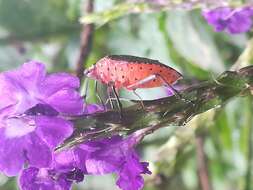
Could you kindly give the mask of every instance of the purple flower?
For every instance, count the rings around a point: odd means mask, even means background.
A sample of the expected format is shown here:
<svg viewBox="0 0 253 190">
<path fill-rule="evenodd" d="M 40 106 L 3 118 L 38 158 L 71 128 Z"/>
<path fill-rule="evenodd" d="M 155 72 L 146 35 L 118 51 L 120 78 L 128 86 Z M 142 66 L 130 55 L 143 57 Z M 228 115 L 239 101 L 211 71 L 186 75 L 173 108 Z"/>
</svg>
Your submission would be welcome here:
<svg viewBox="0 0 253 190">
<path fill-rule="evenodd" d="M 71 155 L 73 161 L 75 160 L 74 165 L 72 161 L 72 167 L 75 166 L 82 170 L 85 174 L 90 175 L 101 175 L 111 173 L 117 173 L 119 177 L 117 183 L 120 188 L 124 190 L 137 190 L 142 188 L 144 183 L 143 179 L 140 174 L 151 174 L 147 167 L 148 163 L 144 162 L 140 162 L 139 158 L 137 154 L 134 149 L 135 146 L 138 141 L 138 136 L 133 135 L 125 139 L 119 136 L 114 136 L 114 137 L 96 141 L 86 143 L 81 145 L 72 151 L 72 154 L 69 153 L 71 150 L 61 153 L 65 154 L 65 158 Z M 56 162 L 60 163 L 58 158 L 56 156 Z M 73 159 L 73 154 L 74 156 L 75 159 Z M 69 166 L 69 164 L 64 164 Z"/>
<path fill-rule="evenodd" d="M 168 0 L 147 0 L 147 2 L 148 2 L 159 5 L 167 5 L 168 4 Z"/>
<path fill-rule="evenodd" d="M 76 90 L 79 86 L 79 82 L 77 78 L 65 73 L 59 73 L 47 75 L 43 64 L 32 61 L 24 64 L 20 69 L 6 72 L 0 74 L 0 158 L 0 170 L 8 176 L 13 176 L 18 174 L 23 167 L 25 163 L 32 167 L 50 167 L 52 160 L 52 152 L 57 145 L 72 134 L 72 123 L 64 119 L 64 116 L 81 114 L 83 111 L 83 102 L 80 96 Z"/>
<path fill-rule="evenodd" d="M 167 97 L 175 95 L 175 89 L 178 93 L 179 92 L 185 89 L 185 86 L 183 84 L 179 84 L 177 83 L 171 86 L 172 87 L 168 87 L 166 88 L 167 96 Z"/>
<path fill-rule="evenodd" d="M 125 139 L 119 136 L 113 136 L 115 137 L 90 142 L 82 144 L 77 147 L 54 154 L 54 161 L 51 169 L 47 169 L 48 173 L 54 170 L 54 177 L 51 177 L 50 180 L 57 179 L 49 183 L 54 185 L 47 189 L 52 190 L 58 190 L 55 186 L 62 186 L 60 182 L 56 176 L 61 176 L 62 181 L 75 181 L 79 182 L 83 179 L 82 175 L 101 175 L 111 173 L 116 173 L 119 177 L 116 184 L 123 190 L 138 190 L 142 188 L 144 184 L 141 174 L 148 174 L 152 173 L 148 169 L 148 162 L 140 162 L 139 158 L 134 148 L 139 141 L 137 136 L 133 135 Z M 31 190 L 27 186 L 32 183 L 31 178 L 34 181 L 39 181 L 38 188 L 43 189 L 44 183 L 48 183 L 48 177 L 36 179 L 41 176 L 38 173 L 38 168 L 35 172 L 27 172 L 23 172 L 20 178 L 20 187 L 24 190 Z M 69 189 L 68 185 L 65 190 Z"/>
<path fill-rule="evenodd" d="M 105 109 L 102 105 L 94 104 L 86 104 L 85 108 L 84 106 L 84 110 L 83 114 L 87 115 L 92 114 L 96 112 L 105 111 Z"/>
<path fill-rule="evenodd" d="M 235 9 L 228 7 L 221 7 L 211 10 L 207 10 L 203 11 L 203 15 L 209 24 L 213 26 L 217 32 L 226 30 L 228 33 L 235 34 L 249 31 L 251 29 L 252 25 L 253 8 L 251 7 L 233 8 Z"/>
<path fill-rule="evenodd" d="M 32 167 L 31 168 L 25 169 L 22 172 L 19 179 L 19 187 L 23 190 L 70 190 L 73 182 L 76 181 L 78 182 L 83 180 L 83 173 L 79 170 L 74 170 L 67 173 L 63 173 L 57 172 L 53 170 L 50 170 L 43 168 L 40 169 Z"/>
<path fill-rule="evenodd" d="M 144 181 L 141 175 L 139 174 L 151 174 L 151 173 L 148 169 L 148 163 L 146 162 L 140 162 L 139 159 L 138 155 L 134 152 L 133 152 L 128 155 L 123 164 L 121 167 L 120 171 L 118 173 L 119 177 L 117 181 L 117 185 L 123 190 L 135 190 L 142 189 L 143 185 L 144 185 Z"/>
</svg>

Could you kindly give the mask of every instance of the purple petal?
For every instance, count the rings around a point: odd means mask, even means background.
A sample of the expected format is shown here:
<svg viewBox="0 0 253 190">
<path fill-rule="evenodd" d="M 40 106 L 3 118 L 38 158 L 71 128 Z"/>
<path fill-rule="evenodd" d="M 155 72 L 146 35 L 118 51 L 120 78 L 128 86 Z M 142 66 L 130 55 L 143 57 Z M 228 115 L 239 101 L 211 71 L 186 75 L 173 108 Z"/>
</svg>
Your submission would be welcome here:
<svg viewBox="0 0 253 190">
<path fill-rule="evenodd" d="M 38 103 L 38 100 L 37 87 L 45 77 L 46 73 L 44 65 L 34 61 L 31 62 L 26 63 L 20 68 L 12 71 L 8 71 L 3 73 L 5 80 L 0 82 L 4 82 L 0 86 L 5 86 L 6 88 L 7 89 L 3 92 L 7 92 L 2 95 L 12 97 L 15 101 L 15 110 L 16 114 L 21 114 L 31 107 L 32 107 Z M 8 103 L 5 105 L 8 106 Z"/>
<path fill-rule="evenodd" d="M 64 170 L 69 170 L 72 168 L 77 168 L 81 169 L 84 173 L 91 174 L 105 174 L 115 172 L 119 170 L 124 161 L 126 155 L 128 155 L 129 148 L 128 145 L 128 140 L 126 143 L 119 135 L 114 137 L 100 140 L 86 143 L 82 144 L 74 149 L 63 151 L 55 154 L 54 168 Z"/>
<path fill-rule="evenodd" d="M 250 30 L 252 26 L 252 20 L 251 16 L 252 10 L 251 11 L 248 9 L 241 9 L 243 10 L 239 10 L 232 15 L 229 21 L 228 27 L 228 31 L 233 34 L 239 33 L 246 32 Z"/>
<path fill-rule="evenodd" d="M 43 83 L 40 88 L 41 92 L 47 96 L 49 96 L 62 89 L 78 89 L 80 85 L 79 79 L 76 77 L 66 73 L 54 73 L 56 74 L 51 74 L 46 77 Z"/>
<path fill-rule="evenodd" d="M 6 138 L 12 139 L 20 137 L 23 137 L 34 131 L 36 127 L 33 120 L 30 118 L 10 118 L 5 120 L 4 120 L 3 124 L 5 125 L 4 127 L 4 131 L 3 131 Z"/>
<path fill-rule="evenodd" d="M 6 75 L 16 81 L 21 86 L 28 91 L 31 90 L 37 91 L 36 90 L 37 86 L 43 81 L 46 75 L 46 70 L 44 65 L 43 64 L 36 61 L 31 61 L 22 65 L 22 67 L 18 69 L 13 71 L 5 72 L 5 76 Z"/>
<path fill-rule="evenodd" d="M 19 179 L 19 187 L 23 190 L 70 190 L 71 188 L 72 182 L 67 179 L 66 175 L 62 175 L 54 176 L 49 170 L 45 169 L 40 169 L 31 167 L 22 171 L 22 172 Z"/>
<path fill-rule="evenodd" d="M 58 170 L 64 171 L 68 171 L 74 169 L 74 168 L 78 168 L 84 172 L 87 173 L 86 167 L 85 166 L 85 162 L 87 158 L 88 152 L 87 151 L 77 147 L 75 149 L 71 149 L 62 151 L 54 154 L 54 165 L 53 167 Z"/>
<path fill-rule="evenodd" d="M 253 8 L 251 7 L 245 7 L 233 9 L 229 7 L 219 7 L 221 8 L 212 9 L 214 10 L 203 11 L 203 15 L 207 21 L 210 25 L 214 26 L 215 30 L 218 31 L 226 30 L 228 32 L 232 34 L 240 33 L 249 31 L 251 29 L 252 25 Z"/>
<path fill-rule="evenodd" d="M 0 107 L 0 170 L 9 175 L 15 175 L 21 170 L 24 164 L 39 167 L 48 167 L 51 165 L 53 149 L 66 138 L 70 136 L 73 131 L 71 123 L 60 118 L 56 118 L 60 115 L 69 114 L 81 114 L 83 111 L 83 102 L 77 91 L 79 84 L 78 78 L 62 73 L 46 76 L 46 70 L 43 64 L 33 61 L 24 64 L 21 68 L 11 71 L 5 72 L 0 75 L 0 96 L 1 100 Z"/>
<path fill-rule="evenodd" d="M 82 114 L 83 110 L 83 106 L 84 102 L 79 93 L 71 89 L 63 89 L 59 91 L 58 91 L 46 99 L 45 101 L 59 112 L 66 114 L 73 115 L 78 115 Z"/>
<path fill-rule="evenodd" d="M 127 155 L 129 148 L 128 146 L 122 138 L 123 137 L 117 136 L 113 136 L 115 137 L 99 140 L 100 141 L 90 142 L 80 146 L 80 148 L 85 149 L 89 152 L 85 162 L 86 168 L 88 174 L 98 174 L 98 175 L 110 173 L 115 172 L 119 169 L 122 164 L 124 160 L 125 155 Z"/>
<path fill-rule="evenodd" d="M 15 176 L 22 168 L 25 160 L 24 153 L 24 149 L 25 143 L 24 138 L 5 139 L 4 134 L 3 127 L 0 131 L 0 169 L 5 175 L 10 176 Z"/>
<path fill-rule="evenodd" d="M 81 114 L 83 111 L 83 101 L 79 94 L 77 90 L 79 86 L 79 79 L 66 73 L 53 74 L 46 76 L 46 71 L 44 65 L 34 61 L 26 63 L 20 68 L 16 70 L 12 71 L 4 72 L 0 80 L 0 88 L 2 91 L 0 94 L 3 98 L 5 100 L 3 105 L 0 104 L 0 109 L 7 107 L 11 105 L 15 105 L 15 109 L 16 113 L 22 114 L 28 109 L 32 108 L 37 104 L 48 104 L 58 111 L 63 113 L 72 115 L 77 114 Z"/>
<path fill-rule="evenodd" d="M 80 145 L 80 149 L 85 150 L 87 151 L 87 155 L 85 163 L 86 169 L 88 174 L 93 174 L 98 175 L 116 172 L 120 170 L 120 169 L 124 163 L 126 158 L 133 149 L 136 142 L 136 138 L 131 136 L 131 137 L 124 139 L 122 137 L 118 136 L 114 136 L 114 137 L 87 143 Z"/>
<path fill-rule="evenodd" d="M 60 118 L 41 116 L 35 116 L 35 123 L 31 118 L 33 117 L 15 118 L 11 118 L 6 121 L 6 126 L 0 130 L 0 169 L 8 175 L 13 175 L 17 174 L 22 168 L 26 160 L 29 165 L 37 167 L 47 167 L 51 164 L 52 158 L 52 152 L 54 148 L 66 138 L 72 134 L 73 130 L 71 123 Z"/>
<path fill-rule="evenodd" d="M 117 185 L 123 190 L 137 190 L 142 189 L 142 188 L 144 185 L 144 181 L 141 175 L 139 174 L 151 174 L 147 167 L 149 165 L 146 163 L 141 163 L 139 160 L 138 156 L 134 153 L 133 153 L 129 155 L 119 173 L 119 178 L 117 181 Z"/>
<path fill-rule="evenodd" d="M 74 154 L 74 150 L 72 149 L 68 149 L 70 150 L 66 150 L 59 152 L 55 153 L 54 156 L 53 168 L 57 170 L 66 171 L 67 171 L 71 170 L 75 168 L 77 164 L 76 163 L 78 158 L 79 157 Z"/>
<path fill-rule="evenodd" d="M 214 26 L 216 31 L 220 31 L 224 30 L 227 26 L 227 22 L 226 20 L 228 15 L 232 12 L 231 8 L 227 7 L 221 7 L 219 8 L 215 8 L 217 9 L 203 11 L 203 15 L 209 24 Z"/>
<path fill-rule="evenodd" d="M 0 106 L 0 111 L 2 111 L 2 109 L 9 107 L 9 106 L 17 104 L 18 100 L 18 98 L 14 95 L 17 93 L 17 89 L 15 87 L 11 82 L 4 74 L 0 74 L 0 99 L 1 97 Z"/>
<path fill-rule="evenodd" d="M 1 129 L 0 134 L 1 138 L 0 139 L 0 169 L 8 175 L 16 175 L 22 168 L 25 162 L 31 165 L 38 167 L 48 167 L 51 163 L 52 156 L 49 146 L 34 133 L 35 126 L 33 120 L 26 118 L 11 118 L 6 120 L 7 126 Z"/>
<path fill-rule="evenodd" d="M 34 133 L 33 133 L 29 135 L 28 135 L 25 140 L 26 142 L 26 148 L 25 150 L 26 156 L 28 160 L 29 165 L 32 166 L 40 168 L 41 167 L 49 167 L 51 163 L 52 159 L 52 154 L 50 149 L 47 144 Z"/>
<path fill-rule="evenodd" d="M 52 149 L 54 148 L 61 143 L 68 137 L 72 134 L 73 130 L 72 123 L 63 119 L 59 118 L 43 116 L 39 116 L 37 117 L 36 118 L 36 126 L 37 126 L 36 130 L 36 134 L 48 144 Z"/>
<path fill-rule="evenodd" d="M 118 159 L 114 159 L 117 157 L 112 156 L 114 157 L 110 159 L 109 157 L 99 158 L 93 157 L 93 160 L 92 158 L 88 158 L 85 163 L 87 169 L 87 173 L 89 174 L 96 175 L 101 175 L 116 172 L 121 164 L 122 164 L 122 161 Z"/>
<path fill-rule="evenodd" d="M 82 114 L 92 114 L 96 112 L 103 111 L 104 111 L 104 107 L 100 105 L 96 104 L 86 104 L 84 107 L 84 113 Z"/>
</svg>

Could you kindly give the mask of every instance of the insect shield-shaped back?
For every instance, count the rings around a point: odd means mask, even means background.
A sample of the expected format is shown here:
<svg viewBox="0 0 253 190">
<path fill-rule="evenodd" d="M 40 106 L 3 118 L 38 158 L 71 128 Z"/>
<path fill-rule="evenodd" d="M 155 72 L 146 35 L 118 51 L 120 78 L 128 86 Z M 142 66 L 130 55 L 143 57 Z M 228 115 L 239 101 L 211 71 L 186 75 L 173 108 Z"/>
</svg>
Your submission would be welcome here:
<svg viewBox="0 0 253 190">
<path fill-rule="evenodd" d="M 159 61 L 145 58 L 126 55 L 110 55 L 105 57 L 100 60 L 92 67 L 88 69 L 87 75 L 100 81 L 105 84 L 113 84 L 118 89 L 123 87 L 132 90 L 138 88 L 149 88 L 162 86 L 166 84 L 172 85 L 176 81 L 183 76 L 171 67 L 165 65 L 160 63 Z"/>
</svg>

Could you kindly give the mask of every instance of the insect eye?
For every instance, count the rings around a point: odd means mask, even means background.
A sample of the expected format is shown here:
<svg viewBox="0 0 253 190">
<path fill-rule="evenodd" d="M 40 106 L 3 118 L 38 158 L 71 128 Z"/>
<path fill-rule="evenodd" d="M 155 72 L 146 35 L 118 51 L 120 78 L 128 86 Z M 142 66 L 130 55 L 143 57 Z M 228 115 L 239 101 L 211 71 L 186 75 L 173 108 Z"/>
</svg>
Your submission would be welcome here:
<svg viewBox="0 0 253 190">
<path fill-rule="evenodd" d="M 89 71 L 91 70 L 87 69 L 85 70 L 84 71 L 84 75 L 87 75 L 91 72 Z"/>
</svg>

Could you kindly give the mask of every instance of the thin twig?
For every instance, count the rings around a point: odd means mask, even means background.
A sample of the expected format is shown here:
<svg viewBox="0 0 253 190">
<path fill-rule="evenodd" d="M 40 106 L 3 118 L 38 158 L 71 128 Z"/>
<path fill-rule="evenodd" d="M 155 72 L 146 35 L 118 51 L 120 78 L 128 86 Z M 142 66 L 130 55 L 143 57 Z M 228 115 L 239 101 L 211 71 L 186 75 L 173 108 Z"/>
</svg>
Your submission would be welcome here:
<svg viewBox="0 0 253 190">
<path fill-rule="evenodd" d="M 80 51 L 79 56 L 77 62 L 76 74 L 79 79 L 81 80 L 83 76 L 84 68 L 85 68 L 84 66 L 88 59 L 92 46 L 93 37 L 94 33 L 94 25 L 92 24 L 84 24 L 82 28 L 81 37 L 80 47 Z M 88 0 L 85 10 L 87 14 L 88 13 L 89 14 L 93 12 L 94 2 L 93 0 Z"/>
<path fill-rule="evenodd" d="M 201 189 L 202 190 L 210 190 L 212 189 L 210 183 L 208 172 L 207 159 L 207 157 L 204 151 L 204 142 L 205 138 L 202 134 L 196 136 L 196 149 L 197 159 L 197 163 L 198 171 L 197 169 L 198 174 L 199 182 Z"/>
</svg>

